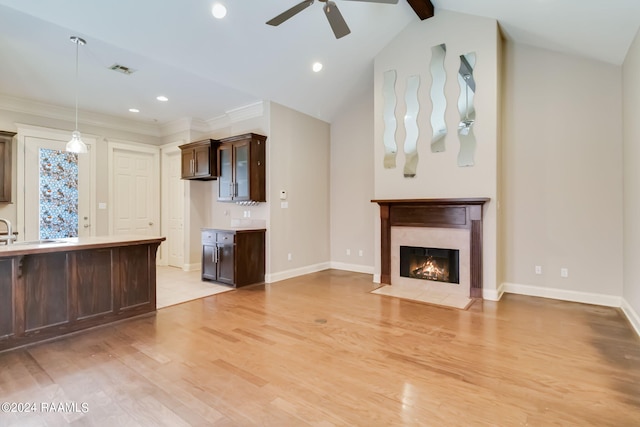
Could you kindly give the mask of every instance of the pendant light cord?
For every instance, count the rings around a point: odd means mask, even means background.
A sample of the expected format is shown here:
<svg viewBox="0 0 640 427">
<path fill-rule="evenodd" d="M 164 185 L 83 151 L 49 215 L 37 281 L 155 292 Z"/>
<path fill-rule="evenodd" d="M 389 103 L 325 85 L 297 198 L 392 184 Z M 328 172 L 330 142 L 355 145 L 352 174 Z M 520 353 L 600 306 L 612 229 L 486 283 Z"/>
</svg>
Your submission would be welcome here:
<svg viewBox="0 0 640 427">
<path fill-rule="evenodd" d="M 79 39 L 75 39 L 76 49 L 76 53 L 75 76 L 75 129 L 77 132 L 78 128 L 78 70 L 79 66 L 78 65 L 79 63 L 78 58 L 79 46 L 80 42 Z"/>
</svg>

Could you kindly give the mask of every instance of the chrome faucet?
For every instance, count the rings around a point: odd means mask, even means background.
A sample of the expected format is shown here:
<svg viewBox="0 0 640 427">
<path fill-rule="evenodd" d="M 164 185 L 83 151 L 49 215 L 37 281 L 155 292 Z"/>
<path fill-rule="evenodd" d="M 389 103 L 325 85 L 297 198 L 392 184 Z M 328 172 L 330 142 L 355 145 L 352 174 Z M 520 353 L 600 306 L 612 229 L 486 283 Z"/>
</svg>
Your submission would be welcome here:
<svg viewBox="0 0 640 427">
<path fill-rule="evenodd" d="M 7 236 L 0 236 L 0 242 L 4 241 L 7 245 L 11 244 L 15 239 L 16 241 L 16 236 L 14 236 L 11 222 L 8 219 L 0 218 L 0 222 L 4 222 L 6 226 L 7 230 Z"/>
</svg>

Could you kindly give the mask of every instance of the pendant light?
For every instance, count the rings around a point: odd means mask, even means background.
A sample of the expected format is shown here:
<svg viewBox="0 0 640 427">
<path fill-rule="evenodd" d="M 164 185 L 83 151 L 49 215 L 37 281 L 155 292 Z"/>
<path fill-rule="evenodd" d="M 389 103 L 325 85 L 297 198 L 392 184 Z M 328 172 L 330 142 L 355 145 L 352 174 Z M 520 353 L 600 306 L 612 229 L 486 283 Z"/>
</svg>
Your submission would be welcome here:
<svg viewBox="0 0 640 427">
<path fill-rule="evenodd" d="M 88 151 L 86 144 L 82 141 L 80 132 L 78 130 L 78 54 L 79 46 L 87 44 L 85 40 L 76 36 L 71 36 L 70 41 L 76 44 L 76 66 L 75 70 L 76 72 L 75 77 L 76 81 L 75 100 L 75 129 L 72 133 L 72 138 L 66 145 L 66 151 L 76 153 L 87 153 Z"/>
</svg>

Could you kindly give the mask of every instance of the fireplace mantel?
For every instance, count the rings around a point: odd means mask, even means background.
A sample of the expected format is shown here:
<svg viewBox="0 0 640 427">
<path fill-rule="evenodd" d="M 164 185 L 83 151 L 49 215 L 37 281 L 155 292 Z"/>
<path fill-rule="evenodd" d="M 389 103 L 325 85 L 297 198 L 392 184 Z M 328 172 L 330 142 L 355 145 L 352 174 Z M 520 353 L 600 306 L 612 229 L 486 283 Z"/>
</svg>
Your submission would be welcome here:
<svg viewBox="0 0 640 427">
<path fill-rule="evenodd" d="M 391 226 L 398 226 L 448 228 L 460 228 L 469 230 L 471 254 L 470 267 L 471 276 L 470 280 L 471 284 L 470 297 L 475 298 L 482 298 L 482 206 L 491 199 L 487 198 L 440 198 L 436 199 L 376 199 L 371 201 L 380 205 L 381 233 L 381 284 L 391 284 Z"/>
</svg>

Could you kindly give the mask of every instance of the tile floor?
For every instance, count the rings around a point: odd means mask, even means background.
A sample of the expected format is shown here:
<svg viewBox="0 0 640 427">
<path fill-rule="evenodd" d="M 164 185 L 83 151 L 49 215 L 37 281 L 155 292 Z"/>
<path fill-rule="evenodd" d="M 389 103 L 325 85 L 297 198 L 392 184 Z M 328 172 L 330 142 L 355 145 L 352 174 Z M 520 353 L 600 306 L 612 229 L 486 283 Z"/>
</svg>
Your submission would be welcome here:
<svg viewBox="0 0 640 427">
<path fill-rule="evenodd" d="M 474 300 L 460 294 L 456 294 L 439 291 L 433 285 L 415 284 L 395 284 L 393 285 L 385 285 L 370 292 L 371 293 L 405 299 L 432 304 L 461 309 L 466 309 L 472 304 Z"/>
<path fill-rule="evenodd" d="M 201 271 L 193 271 L 187 272 L 175 267 L 157 266 L 156 289 L 157 309 L 212 295 L 223 292 L 232 291 L 234 288 L 206 281 L 201 281 Z"/>
</svg>

